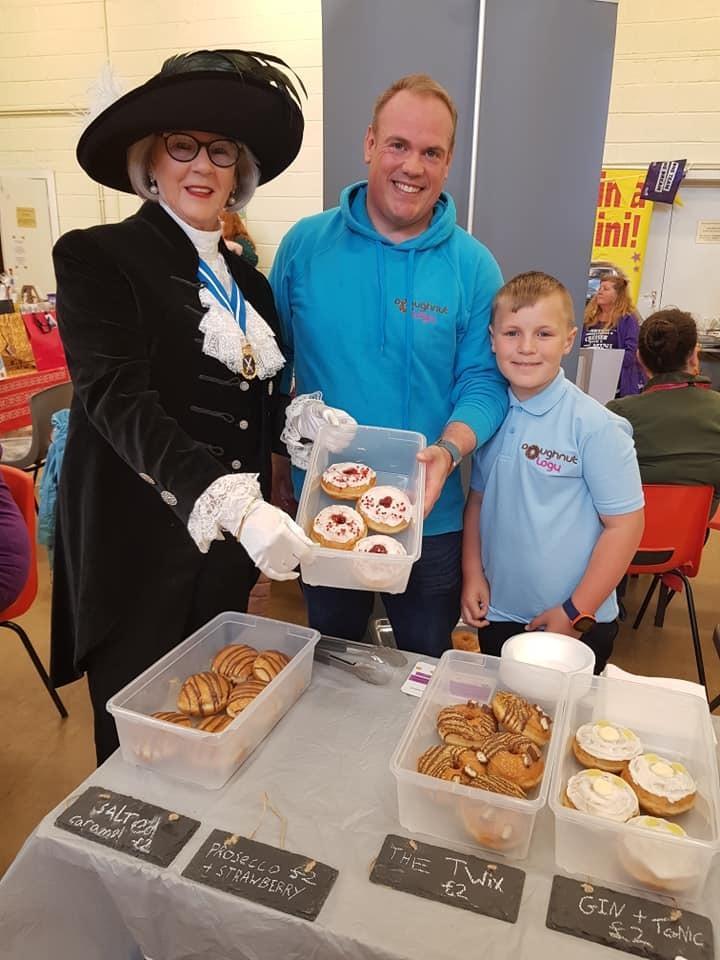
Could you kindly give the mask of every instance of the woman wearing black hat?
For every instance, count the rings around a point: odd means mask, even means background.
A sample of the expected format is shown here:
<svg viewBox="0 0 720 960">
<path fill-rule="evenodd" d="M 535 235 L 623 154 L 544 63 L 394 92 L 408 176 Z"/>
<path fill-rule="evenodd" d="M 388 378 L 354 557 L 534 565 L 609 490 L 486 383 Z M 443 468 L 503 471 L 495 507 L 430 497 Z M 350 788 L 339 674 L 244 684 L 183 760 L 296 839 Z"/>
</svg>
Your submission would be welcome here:
<svg viewBox="0 0 720 960">
<path fill-rule="evenodd" d="M 276 390 L 278 374 L 284 363 L 271 291 L 264 277 L 227 249 L 221 239 L 220 211 L 246 205 L 257 184 L 270 180 L 293 162 L 302 141 L 303 121 L 296 89 L 273 57 L 239 51 L 201 51 L 168 59 L 158 75 L 113 103 L 88 126 L 77 145 L 80 165 L 99 183 L 144 197 L 147 202 L 125 222 L 66 233 L 55 247 L 59 324 L 75 389 L 58 500 L 58 526 L 52 609 L 52 677 L 58 686 L 87 673 L 94 713 L 98 763 L 118 746 L 114 722 L 104 708 L 108 698 L 202 624 L 223 610 L 244 610 L 259 569 L 276 579 L 289 579 L 310 542 L 289 516 L 262 499 L 270 493 L 271 451 L 284 452 L 279 440 L 287 399 Z"/>
</svg>

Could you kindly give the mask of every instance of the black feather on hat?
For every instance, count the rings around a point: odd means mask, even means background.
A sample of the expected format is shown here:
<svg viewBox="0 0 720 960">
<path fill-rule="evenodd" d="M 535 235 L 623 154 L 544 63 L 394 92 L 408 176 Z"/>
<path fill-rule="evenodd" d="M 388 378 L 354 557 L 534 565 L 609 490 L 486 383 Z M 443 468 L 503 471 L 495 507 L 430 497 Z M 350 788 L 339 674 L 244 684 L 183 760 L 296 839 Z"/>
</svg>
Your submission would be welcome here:
<svg viewBox="0 0 720 960">
<path fill-rule="evenodd" d="M 82 134 L 77 147 L 77 161 L 92 179 L 106 186 L 128 193 L 134 192 L 127 174 L 127 150 L 134 143 L 150 134 L 184 130 L 196 130 L 221 135 L 245 143 L 259 163 L 261 184 L 277 176 L 295 159 L 301 146 L 304 126 L 299 93 L 289 76 L 275 65 L 291 69 L 281 58 L 259 52 L 236 50 L 201 50 L 174 56 L 165 61 L 159 73 L 145 83 L 116 100 L 91 122 Z M 299 77 L 291 70 L 304 94 L 306 89 Z"/>
</svg>

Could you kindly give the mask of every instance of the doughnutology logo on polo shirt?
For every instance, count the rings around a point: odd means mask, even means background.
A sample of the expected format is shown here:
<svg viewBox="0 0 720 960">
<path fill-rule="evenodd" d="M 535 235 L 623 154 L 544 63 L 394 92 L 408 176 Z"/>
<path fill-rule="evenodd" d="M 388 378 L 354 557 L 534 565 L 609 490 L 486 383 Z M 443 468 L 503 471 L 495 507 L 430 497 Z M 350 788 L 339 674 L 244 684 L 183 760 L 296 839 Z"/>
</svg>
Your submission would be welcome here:
<svg viewBox="0 0 720 960">
<path fill-rule="evenodd" d="M 521 448 L 524 452 L 527 459 L 534 462 L 537 467 L 552 472 L 561 473 L 563 464 L 569 464 L 578 465 L 578 459 L 576 454 L 571 454 L 563 453 L 552 448 L 545 448 L 536 444 L 523 443 Z"/>
</svg>

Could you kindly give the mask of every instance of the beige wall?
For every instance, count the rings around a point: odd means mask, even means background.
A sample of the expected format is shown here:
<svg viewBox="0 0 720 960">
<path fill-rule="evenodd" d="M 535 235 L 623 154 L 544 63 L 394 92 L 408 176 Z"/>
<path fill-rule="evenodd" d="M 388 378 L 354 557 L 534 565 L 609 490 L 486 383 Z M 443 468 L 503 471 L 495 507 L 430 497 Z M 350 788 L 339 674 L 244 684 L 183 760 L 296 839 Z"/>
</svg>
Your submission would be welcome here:
<svg viewBox="0 0 720 960">
<path fill-rule="evenodd" d="M 126 216 L 137 207 L 137 201 L 108 190 L 103 192 L 78 168 L 73 151 L 84 122 L 79 113 L 88 106 L 88 91 L 108 56 L 124 89 L 130 89 L 154 74 L 166 57 L 181 50 L 224 46 L 260 50 L 281 56 L 297 70 L 308 90 L 309 98 L 305 107 L 306 127 L 303 148 L 293 165 L 278 179 L 259 189 L 248 210 L 249 228 L 258 245 L 262 266 L 268 267 L 277 244 L 292 223 L 321 209 L 321 134 L 322 100 L 320 0 L 129 0 L 1 0 L 0 11 L 0 168 L 49 169 L 55 170 L 61 232 L 99 222 L 104 214 L 108 222 Z"/>
<path fill-rule="evenodd" d="M 720 0 L 620 0 L 613 80 L 604 159 L 607 164 L 643 164 L 654 160 L 687 157 L 690 162 L 720 167 Z"/>
</svg>

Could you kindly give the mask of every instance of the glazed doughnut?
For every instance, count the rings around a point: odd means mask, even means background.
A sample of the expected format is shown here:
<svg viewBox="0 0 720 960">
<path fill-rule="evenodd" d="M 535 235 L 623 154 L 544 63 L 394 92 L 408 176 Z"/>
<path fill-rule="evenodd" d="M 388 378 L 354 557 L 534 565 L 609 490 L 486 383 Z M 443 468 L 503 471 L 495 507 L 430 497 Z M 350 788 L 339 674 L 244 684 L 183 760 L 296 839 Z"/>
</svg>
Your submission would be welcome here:
<svg viewBox="0 0 720 960">
<path fill-rule="evenodd" d="M 358 499 L 357 509 L 369 528 L 377 532 L 387 534 L 396 534 L 406 529 L 410 525 L 413 510 L 412 505 L 407 495 L 397 487 L 389 486 L 376 486 Z"/>
<path fill-rule="evenodd" d="M 493 715 L 485 705 L 479 705 L 473 701 L 468 701 L 468 703 L 444 708 L 438 714 L 436 723 L 439 736 L 448 744 L 466 747 L 480 747 L 486 738 L 497 731 L 497 725 Z"/>
<path fill-rule="evenodd" d="M 538 705 L 533 705 L 523 698 L 506 691 L 497 691 L 493 698 L 491 704 L 493 712 L 499 723 L 511 732 L 521 734 L 533 741 L 537 746 L 542 746 L 549 742 L 551 734 L 552 720 Z"/>
<path fill-rule="evenodd" d="M 261 652 L 256 658 L 252 670 L 252 675 L 255 679 L 264 683 L 268 683 L 276 677 L 279 673 L 290 661 L 290 657 L 281 651 L 271 650 Z"/>
<path fill-rule="evenodd" d="M 464 825 L 469 835 L 481 846 L 500 851 L 507 851 L 518 845 L 527 829 L 525 817 L 519 817 L 515 812 L 489 804 L 478 804 L 478 800 L 473 799 L 472 803 L 461 804 L 461 814 Z"/>
<path fill-rule="evenodd" d="M 678 762 L 674 762 L 654 754 L 644 754 L 632 759 L 622 776 L 637 795 L 640 807 L 643 811 L 656 817 L 672 816 L 686 812 L 694 805 L 697 793 L 696 783 L 684 765 Z"/>
<path fill-rule="evenodd" d="M 153 718 L 185 727 L 192 727 L 192 722 L 189 716 L 185 714 L 173 711 L 158 711 L 151 714 Z"/>
<path fill-rule="evenodd" d="M 320 483 L 323 491 L 333 498 L 339 499 L 356 500 L 376 484 L 376 473 L 368 466 L 360 463 L 350 462 L 345 462 L 330 465 L 322 474 Z"/>
<path fill-rule="evenodd" d="M 639 813 L 638 800 L 632 788 L 620 776 L 598 769 L 586 769 L 569 778 L 563 800 L 563 805 L 591 815 L 618 822 L 625 822 Z"/>
<path fill-rule="evenodd" d="M 192 675 L 185 680 L 180 690 L 177 703 L 179 710 L 192 716 L 203 717 L 218 713 L 224 710 L 227 704 L 232 688 L 230 681 L 214 672 L 203 672 Z"/>
<path fill-rule="evenodd" d="M 221 649 L 215 656 L 211 665 L 212 670 L 234 683 L 239 683 L 249 678 L 252 674 L 252 666 L 259 652 L 254 648 L 244 644 L 231 644 Z"/>
<path fill-rule="evenodd" d="M 343 550 L 352 550 L 357 542 L 365 536 L 366 532 L 365 522 L 357 511 L 350 507 L 343 505 L 333 505 L 325 508 L 319 512 L 313 521 L 310 536 L 313 541 L 324 547 Z"/>
<path fill-rule="evenodd" d="M 627 766 L 630 760 L 642 753 L 642 743 L 632 730 L 604 720 L 599 720 L 584 724 L 577 730 L 572 746 L 575 757 L 583 767 L 599 769 L 614 773 L 621 773 Z"/>
<path fill-rule="evenodd" d="M 487 774 L 482 776 L 475 777 L 468 785 L 478 789 L 485 790 L 490 792 L 520 799 L 527 799 L 526 794 L 522 787 L 509 781 L 502 777 Z"/>
<path fill-rule="evenodd" d="M 256 679 L 250 679 L 234 687 L 226 705 L 226 712 L 231 718 L 236 716 L 250 705 L 254 700 L 265 688 L 266 684 Z"/>
<path fill-rule="evenodd" d="M 225 729 L 232 721 L 233 718 L 226 713 L 206 717 L 198 724 L 196 729 L 206 732 L 218 733 Z"/>
<path fill-rule="evenodd" d="M 519 734 L 505 733 L 497 733 L 488 737 L 476 752 L 478 759 L 487 763 L 487 774 L 500 777 L 528 790 L 535 786 L 541 781 L 544 770 L 544 762 L 540 748 L 526 737 Z"/>
<path fill-rule="evenodd" d="M 429 747 L 417 760 L 417 771 L 425 775 L 442 779 L 458 782 L 465 782 L 460 762 L 460 756 L 464 751 L 460 748 L 441 745 Z"/>
</svg>

